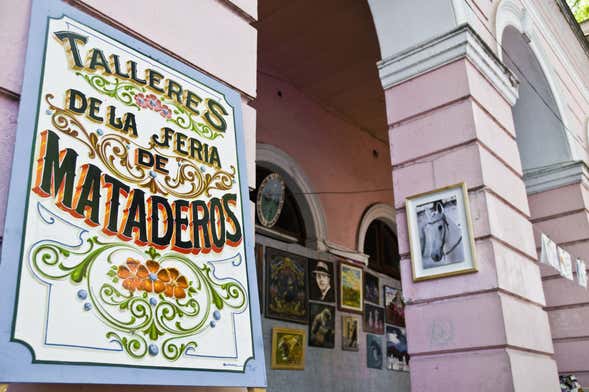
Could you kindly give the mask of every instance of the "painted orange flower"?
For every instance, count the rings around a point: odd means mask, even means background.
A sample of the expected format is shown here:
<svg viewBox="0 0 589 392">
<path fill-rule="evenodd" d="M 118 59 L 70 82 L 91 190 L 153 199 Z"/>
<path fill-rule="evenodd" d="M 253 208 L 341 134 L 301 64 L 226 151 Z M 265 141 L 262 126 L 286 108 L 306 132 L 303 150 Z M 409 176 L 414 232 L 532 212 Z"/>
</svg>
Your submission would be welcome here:
<svg viewBox="0 0 589 392">
<path fill-rule="evenodd" d="M 128 258 L 125 265 L 119 265 L 117 274 L 119 278 L 123 279 L 122 286 L 132 292 L 141 287 L 143 282 L 149 275 L 148 269 L 137 260 L 132 258 Z"/>
<path fill-rule="evenodd" d="M 148 260 L 146 263 L 146 267 L 148 271 L 148 275 L 146 279 L 142 281 L 141 289 L 150 292 L 160 293 L 164 291 L 165 287 L 163 282 L 158 277 L 160 270 L 160 264 L 153 260 Z"/>
<path fill-rule="evenodd" d="M 188 286 L 188 283 L 186 277 L 182 276 L 176 268 L 169 268 L 163 269 L 158 273 L 158 278 L 164 283 L 165 287 L 164 294 L 168 297 L 174 297 L 178 299 L 184 298 L 186 295 L 185 290 Z"/>
</svg>

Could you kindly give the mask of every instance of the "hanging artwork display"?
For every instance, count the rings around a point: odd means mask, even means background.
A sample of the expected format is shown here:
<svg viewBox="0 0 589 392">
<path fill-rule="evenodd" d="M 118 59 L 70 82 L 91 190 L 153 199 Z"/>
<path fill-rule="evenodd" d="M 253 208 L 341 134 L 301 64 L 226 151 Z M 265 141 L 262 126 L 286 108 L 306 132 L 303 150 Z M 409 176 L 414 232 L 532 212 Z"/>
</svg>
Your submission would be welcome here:
<svg viewBox="0 0 589 392">
<path fill-rule="evenodd" d="M 541 233 L 541 247 L 540 262 L 544 264 L 549 265 L 558 270 L 560 270 L 560 262 L 558 256 L 556 243 L 543 233 Z"/>
<path fill-rule="evenodd" d="M 309 311 L 310 315 L 309 322 L 309 346 L 328 348 L 334 348 L 335 344 L 335 307 L 329 305 L 317 303 L 310 303 Z"/>
<path fill-rule="evenodd" d="M 377 276 L 367 272 L 364 272 L 364 286 L 365 288 L 364 293 L 365 301 L 370 302 L 376 304 L 380 304 L 380 296 L 379 279 Z"/>
<path fill-rule="evenodd" d="M 309 298 L 313 300 L 333 303 L 335 300 L 335 282 L 334 265 L 332 262 L 316 260 L 309 260 Z"/>
<path fill-rule="evenodd" d="M 349 351 L 359 351 L 359 318 L 352 316 L 348 316 L 342 315 L 342 350 Z"/>
<path fill-rule="evenodd" d="M 271 369 L 294 370 L 304 370 L 305 358 L 305 332 L 299 329 L 279 328 L 272 328 Z"/>
<path fill-rule="evenodd" d="M 409 358 L 405 328 L 397 326 L 386 326 L 387 367 L 388 370 L 409 371 Z"/>
<path fill-rule="evenodd" d="M 265 383 L 263 354 L 247 181 L 240 94 L 226 86 L 60 1 L 33 1 L 23 94 L 21 101 L 0 271 L 2 306 L 0 321 L 0 352 L 12 354 L 0 356 L 0 381 L 21 382 L 128 383 L 138 384 L 259 386 Z"/>
<path fill-rule="evenodd" d="M 374 306 L 367 303 L 366 302 L 364 310 L 364 331 L 376 334 L 383 334 L 384 332 L 385 319 L 384 312 L 384 308 L 379 306 Z"/>
<path fill-rule="evenodd" d="M 266 248 L 266 296 L 265 300 L 267 317 L 306 324 L 308 322 L 307 303 L 307 259 L 297 255 L 271 248 Z"/>
<path fill-rule="evenodd" d="M 383 365 L 384 359 L 382 347 L 382 337 L 377 335 L 367 334 L 366 336 L 367 346 L 366 344 L 367 366 L 369 368 L 378 369 L 382 369 Z"/>
<path fill-rule="evenodd" d="M 383 288 L 384 295 L 385 315 L 385 322 L 388 324 L 397 325 L 405 328 L 404 302 L 402 296 L 402 290 L 385 285 Z"/>
<path fill-rule="evenodd" d="M 406 208 L 411 254 L 413 280 L 418 281 L 473 272 L 477 271 L 475 255 L 475 250 L 467 189 L 464 183 L 454 185 L 406 198 Z"/>
<path fill-rule="evenodd" d="M 576 263 L 577 279 L 577 283 L 582 287 L 587 288 L 587 278 L 586 263 L 583 261 L 577 258 Z"/>
<path fill-rule="evenodd" d="M 360 313 L 363 313 L 363 272 L 362 268 L 346 262 L 340 262 L 338 266 L 338 282 L 339 286 L 338 293 L 338 306 L 341 311 Z"/>
<path fill-rule="evenodd" d="M 559 269 L 561 276 L 565 277 L 565 278 L 570 280 L 574 280 L 573 271 L 573 267 L 572 262 L 571 255 L 563 249 L 557 246 L 559 265 Z"/>
</svg>

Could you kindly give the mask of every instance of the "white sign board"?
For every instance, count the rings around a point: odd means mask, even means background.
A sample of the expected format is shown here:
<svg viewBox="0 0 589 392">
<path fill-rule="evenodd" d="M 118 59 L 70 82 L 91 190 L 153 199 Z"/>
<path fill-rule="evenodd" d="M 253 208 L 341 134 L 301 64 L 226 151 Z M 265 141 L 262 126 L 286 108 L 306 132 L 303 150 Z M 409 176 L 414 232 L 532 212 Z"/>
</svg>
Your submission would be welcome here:
<svg viewBox="0 0 589 392">
<path fill-rule="evenodd" d="M 34 7 L 27 65 L 28 70 L 21 109 L 1 272 L 10 275 L 17 287 L 4 286 L 3 296 L 14 298 L 4 309 L 3 329 L 11 333 L 0 350 L 16 350 L 8 365 L 0 362 L 0 381 L 92 382 L 203 385 L 263 385 L 265 380 L 257 295 L 250 295 L 250 287 L 256 287 L 253 258 L 240 106 L 240 95 L 190 68 L 59 2 L 50 2 L 54 18 L 37 2 Z M 143 368 L 146 377 L 125 377 L 125 371 L 106 372 L 114 366 L 136 373 Z M 26 369 L 34 362 L 52 367 L 53 371 Z M 54 366 L 85 365 L 67 373 Z M 161 377 L 168 369 L 175 377 Z"/>
</svg>

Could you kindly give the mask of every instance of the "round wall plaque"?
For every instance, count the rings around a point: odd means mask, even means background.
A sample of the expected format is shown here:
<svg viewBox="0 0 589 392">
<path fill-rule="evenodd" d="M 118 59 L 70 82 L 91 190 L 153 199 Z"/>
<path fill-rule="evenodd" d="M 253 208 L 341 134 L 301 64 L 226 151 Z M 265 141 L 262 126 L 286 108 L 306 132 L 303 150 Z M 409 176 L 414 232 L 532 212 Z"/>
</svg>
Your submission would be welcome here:
<svg viewBox="0 0 589 392">
<path fill-rule="evenodd" d="M 278 173 L 273 173 L 265 177 L 259 187 L 256 203 L 256 210 L 259 221 L 265 227 L 270 228 L 275 225 L 279 217 L 283 207 L 285 198 L 285 185 L 283 180 Z"/>
</svg>

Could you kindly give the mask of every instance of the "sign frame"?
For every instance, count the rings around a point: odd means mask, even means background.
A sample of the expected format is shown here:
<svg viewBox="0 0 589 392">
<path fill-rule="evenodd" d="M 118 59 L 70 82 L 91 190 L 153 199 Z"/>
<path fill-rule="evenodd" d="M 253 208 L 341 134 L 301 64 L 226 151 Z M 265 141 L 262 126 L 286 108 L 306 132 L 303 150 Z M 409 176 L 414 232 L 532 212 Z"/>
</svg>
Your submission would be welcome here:
<svg viewBox="0 0 589 392">
<path fill-rule="evenodd" d="M 254 245 L 247 176 L 244 133 L 242 121 L 241 100 L 239 93 L 216 80 L 149 45 L 59 0 L 33 0 L 32 4 L 23 83 L 19 111 L 0 265 L 0 369 L 0 382 L 13 383 L 22 382 L 49 383 L 114 384 L 243 387 L 266 387 L 266 376 L 260 310 L 258 300 Z M 34 158 L 34 136 L 37 131 L 37 118 L 41 109 L 41 94 L 44 71 L 45 47 L 50 19 L 59 19 L 65 16 L 83 24 L 190 78 L 223 94 L 234 113 L 237 160 L 237 172 L 240 186 L 241 208 L 249 306 L 252 334 L 253 357 L 247 360 L 243 369 L 229 370 L 202 370 L 107 364 L 55 363 L 36 360 L 31 350 L 23 344 L 12 339 L 14 323 L 16 319 L 16 300 L 24 239 L 24 230 L 27 205 L 24 201 L 30 192 L 31 168 Z"/>
</svg>

